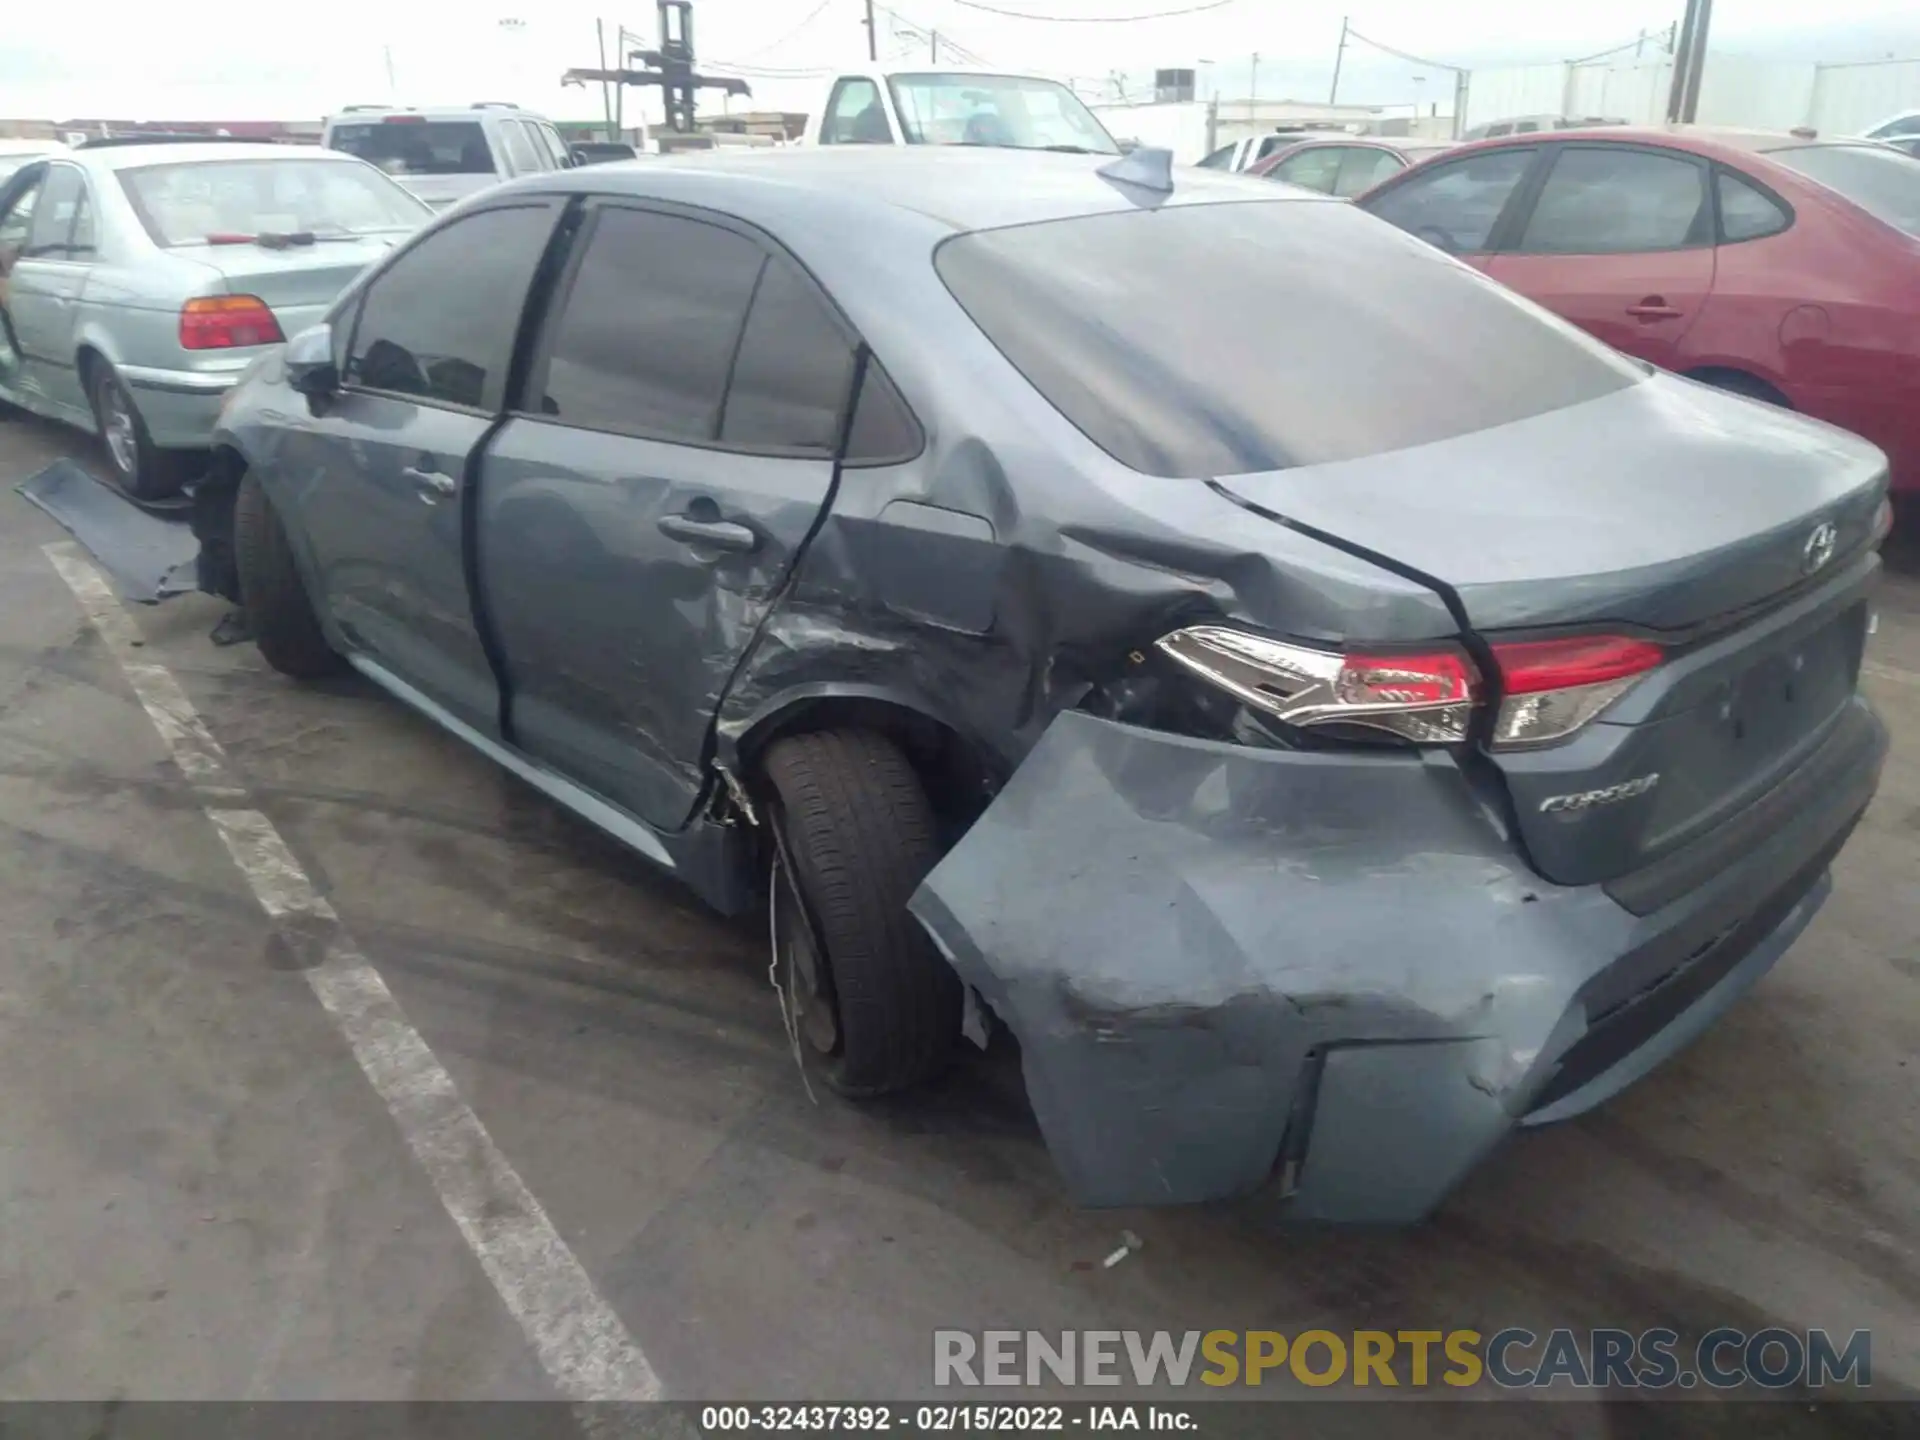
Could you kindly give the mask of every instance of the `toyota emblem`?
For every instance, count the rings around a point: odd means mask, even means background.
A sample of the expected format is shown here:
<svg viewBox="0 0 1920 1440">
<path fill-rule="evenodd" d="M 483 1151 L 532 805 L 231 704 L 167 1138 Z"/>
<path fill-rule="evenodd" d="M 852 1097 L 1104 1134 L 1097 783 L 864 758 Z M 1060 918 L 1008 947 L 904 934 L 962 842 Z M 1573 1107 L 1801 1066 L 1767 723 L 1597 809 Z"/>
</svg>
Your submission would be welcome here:
<svg viewBox="0 0 1920 1440">
<path fill-rule="evenodd" d="M 1803 547 L 1802 562 L 1803 573 L 1811 574 L 1823 568 L 1832 558 L 1837 544 L 1837 529 L 1831 522 L 1822 522 L 1809 533 Z"/>
</svg>

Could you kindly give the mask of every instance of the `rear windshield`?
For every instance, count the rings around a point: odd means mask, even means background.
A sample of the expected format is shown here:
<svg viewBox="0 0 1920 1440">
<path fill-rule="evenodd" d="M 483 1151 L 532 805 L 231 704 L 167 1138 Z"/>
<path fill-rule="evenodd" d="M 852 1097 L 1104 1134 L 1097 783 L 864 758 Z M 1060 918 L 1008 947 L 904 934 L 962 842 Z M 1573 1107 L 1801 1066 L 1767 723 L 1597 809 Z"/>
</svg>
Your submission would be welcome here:
<svg viewBox="0 0 1920 1440">
<path fill-rule="evenodd" d="M 395 176 L 494 174 L 497 169 L 482 126 L 478 121 L 417 121 L 402 117 L 391 121 L 339 124 L 329 132 L 327 146 L 367 161 Z"/>
<path fill-rule="evenodd" d="M 888 81 L 907 144 L 966 145 L 1118 154 L 1118 145 L 1085 104 L 1062 83 L 1038 77 L 937 72 L 891 76 Z"/>
<path fill-rule="evenodd" d="M 302 233 L 325 236 L 370 234 L 415 228 L 433 214 L 419 200 L 366 166 L 351 161 L 314 159 L 297 161 L 253 160 L 166 164 L 119 170 L 119 179 L 154 244 L 166 247 L 205 243 L 211 237 Z"/>
<path fill-rule="evenodd" d="M 1115 459 L 1143 473 L 1177 478 L 1229 475 L 1363 457 L 1508 423 L 1619 390 L 1645 375 L 1633 363 L 1417 240 L 1343 202 L 1285 200 L 1172 207 L 1099 215 L 964 235 L 945 242 L 935 256 L 940 275 L 971 318 L 1054 406 Z"/>
<path fill-rule="evenodd" d="M 1920 235 L 1920 160 L 1881 146 L 1824 145 L 1800 147 L 1769 152 L 1769 158 L 1841 194 L 1881 220 L 1911 235 Z"/>
</svg>

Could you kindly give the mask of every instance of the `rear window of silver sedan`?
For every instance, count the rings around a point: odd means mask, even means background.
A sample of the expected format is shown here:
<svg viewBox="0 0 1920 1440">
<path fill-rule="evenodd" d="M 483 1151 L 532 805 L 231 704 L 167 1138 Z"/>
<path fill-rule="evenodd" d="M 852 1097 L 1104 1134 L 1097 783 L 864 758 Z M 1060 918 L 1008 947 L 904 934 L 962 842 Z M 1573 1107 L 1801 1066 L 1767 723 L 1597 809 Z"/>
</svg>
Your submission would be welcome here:
<svg viewBox="0 0 1920 1440">
<path fill-rule="evenodd" d="M 1114 458 L 1142 473 L 1178 478 L 1241 474 L 1364 457 L 1493 427 L 1599 397 L 1643 379 L 1644 369 L 1438 251 L 1346 203 L 1291 200 L 1161 207 L 956 235 L 936 251 L 937 272 L 971 318 L 1053 406 Z"/>
<path fill-rule="evenodd" d="M 372 168 L 354 161 L 247 159 L 163 164 L 120 169 L 117 173 L 139 219 L 156 246 L 168 247 L 250 239 L 263 235 L 309 233 L 317 237 L 367 234 L 415 228 L 433 215 L 423 203 Z"/>
</svg>

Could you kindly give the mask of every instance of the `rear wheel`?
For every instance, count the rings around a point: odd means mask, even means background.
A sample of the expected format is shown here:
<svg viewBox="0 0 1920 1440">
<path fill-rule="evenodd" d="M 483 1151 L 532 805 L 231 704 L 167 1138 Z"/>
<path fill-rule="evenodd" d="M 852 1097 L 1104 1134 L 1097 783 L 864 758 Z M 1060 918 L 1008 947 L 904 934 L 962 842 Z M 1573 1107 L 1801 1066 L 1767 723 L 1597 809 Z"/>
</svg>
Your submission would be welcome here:
<svg viewBox="0 0 1920 1440">
<path fill-rule="evenodd" d="M 770 746 L 763 769 L 771 790 L 770 821 L 777 832 L 772 891 L 777 973 L 791 1005 L 798 1039 L 835 1090 L 857 1099 L 887 1094 L 929 1079 L 950 1063 L 961 1024 L 962 984 L 906 908 L 908 899 L 939 858 L 936 817 L 923 786 L 899 746 L 876 732 L 849 730 L 792 735 Z"/>
<path fill-rule="evenodd" d="M 116 483 L 132 497 L 143 500 L 166 499 L 179 491 L 184 475 L 180 456 L 156 447 L 125 385 L 107 361 L 95 359 L 89 366 L 88 389 L 99 434 Z"/>
<path fill-rule="evenodd" d="M 234 558 L 242 601 L 260 652 L 273 668 L 294 678 L 319 678 L 339 671 L 345 663 L 324 636 L 295 563 L 285 532 L 258 478 L 249 471 L 240 482 L 233 515 Z"/>
</svg>

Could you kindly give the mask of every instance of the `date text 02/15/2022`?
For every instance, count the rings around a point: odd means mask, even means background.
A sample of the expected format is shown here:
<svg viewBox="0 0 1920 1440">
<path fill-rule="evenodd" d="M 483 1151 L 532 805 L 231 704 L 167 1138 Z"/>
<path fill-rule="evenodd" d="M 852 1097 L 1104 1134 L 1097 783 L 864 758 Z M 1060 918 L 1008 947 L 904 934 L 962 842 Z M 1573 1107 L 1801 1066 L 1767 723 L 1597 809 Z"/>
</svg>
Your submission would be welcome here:
<svg viewBox="0 0 1920 1440">
<path fill-rule="evenodd" d="M 1164 1432 L 1190 1432 L 1199 1428 L 1190 1408 L 1153 1404 L 1058 1405 L 955 1404 L 887 1405 L 778 1404 L 750 1406 L 709 1405 L 699 1412 L 702 1433 L 793 1432 L 840 1434 L 895 1432 L 905 1434 L 992 1433 L 1142 1430 Z"/>
</svg>

